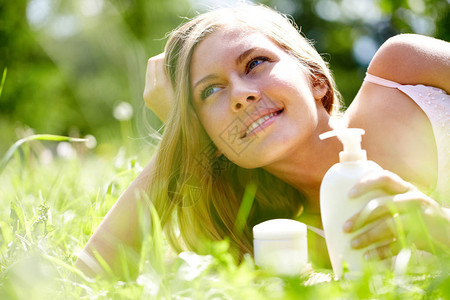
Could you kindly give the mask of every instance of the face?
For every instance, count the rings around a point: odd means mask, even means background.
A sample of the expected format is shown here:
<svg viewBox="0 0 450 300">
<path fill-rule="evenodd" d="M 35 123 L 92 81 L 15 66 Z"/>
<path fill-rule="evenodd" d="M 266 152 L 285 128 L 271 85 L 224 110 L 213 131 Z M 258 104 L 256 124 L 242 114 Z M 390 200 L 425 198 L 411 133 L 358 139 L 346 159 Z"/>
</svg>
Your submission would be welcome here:
<svg viewBox="0 0 450 300">
<path fill-rule="evenodd" d="M 193 103 L 199 118 L 209 136 L 221 152 L 229 159 L 238 165 L 245 168 L 266 167 L 281 161 L 300 151 L 316 136 L 319 118 L 318 110 L 324 110 L 320 100 L 326 91 L 325 87 L 314 88 L 305 71 L 293 57 L 264 35 L 253 30 L 233 27 L 222 29 L 208 36 L 198 44 L 193 53 L 190 70 L 191 86 Z"/>
</svg>

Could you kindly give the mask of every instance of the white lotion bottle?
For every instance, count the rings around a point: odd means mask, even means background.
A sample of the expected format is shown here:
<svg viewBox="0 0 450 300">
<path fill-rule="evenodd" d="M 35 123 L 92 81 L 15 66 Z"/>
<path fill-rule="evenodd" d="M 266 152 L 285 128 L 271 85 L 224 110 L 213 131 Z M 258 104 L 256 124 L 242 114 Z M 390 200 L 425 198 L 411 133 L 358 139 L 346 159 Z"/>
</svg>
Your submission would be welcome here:
<svg viewBox="0 0 450 300">
<path fill-rule="evenodd" d="M 343 228 L 345 221 L 358 212 L 373 198 L 380 195 L 378 191 L 366 194 L 362 197 L 354 198 L 350 199 L 348 195 L 350 190 L 362 177 L 370 172 L 383 170 L 380 166 L 374 162 L 367 159 L 366 151 L 361 149 L 361 136 L 366 132 L 362 129 L 356 128 L 343 128 L 324 133 L 319 136 L 322 140 L 336 135 L 343 144 L 344 148 L 339 154 L 340 162 L 333 165 L 326 173 L 322 181 L 320 189 L 320 204 L 323 227 L 327 246 L 333 270 L 338 280 L 342 277 L 345 265 L 348 269 L 348 273 L 349 277 L 357 276 L 362 270 L 362 265 L 364 260 L 363 253 L 368 249 L 353 249 L 351 246 L 351 239 L 360 232 L 350 234 L 344 233 Z"/>
<path fill-rule="evenodd" d="M 307 228 L 305 224 L 291 219 L 273 219 L 261 223 L 253 227 L 254 245 L 254 253 L 255 265 L 279 275 L 292 276 L 299 275 L 307 264 L 308 255 L 307 252 Z"/>
</svg>

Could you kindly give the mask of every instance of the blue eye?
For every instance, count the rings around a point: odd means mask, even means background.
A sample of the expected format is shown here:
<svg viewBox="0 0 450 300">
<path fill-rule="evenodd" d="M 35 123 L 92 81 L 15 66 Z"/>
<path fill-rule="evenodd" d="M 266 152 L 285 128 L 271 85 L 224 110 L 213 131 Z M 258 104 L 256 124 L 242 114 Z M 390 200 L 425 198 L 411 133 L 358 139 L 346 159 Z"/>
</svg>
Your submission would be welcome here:
<svg viewBox="0 0 450 300">
<path fill-rule="evenodd" d="M 264 61 L 260 60 L 253 60 L 249 65 L 249 69 L 252 69 Z"/>
<path fill-rule="evenodd" d="M 249 71 L 251 70 L 260 64 L 266 61 L 268 61 L 268 58 L 264 57 L 258 57 L 251 60 L 250 61 L 247 65 L 247 70 Z"/>
<path fill-rule="evenodd" d="M 210 86 L 206 88 L 202 91 L 201 95 L 201 99 L 203 100 L 210 96 L 211 95 L 219 90 L 221 88 L 213 86 Z"/>
</svg>

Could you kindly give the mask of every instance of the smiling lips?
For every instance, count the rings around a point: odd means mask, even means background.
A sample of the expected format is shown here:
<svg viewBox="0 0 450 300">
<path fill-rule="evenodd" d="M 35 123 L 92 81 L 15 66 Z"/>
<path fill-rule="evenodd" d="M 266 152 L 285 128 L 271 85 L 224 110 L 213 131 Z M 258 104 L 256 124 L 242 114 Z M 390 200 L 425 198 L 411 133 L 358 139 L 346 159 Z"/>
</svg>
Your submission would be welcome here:
<svg viewBox="0 0 450 300">
<path fill-rule="evenodd" d="M 273 122 L 274 118 L 275 117 L 280 114 L 283 110 L 283 109 L 279 110 L 278 110 L 270 112 L 261 116 L 256 119 L 250 120 L 251 123 L 248 126 L 244 127 L 246 126 L 243 127 L 247 129 L 243 132 L 241 138 L 244 138 L 251 134 L 253 134 L 259 131 L 268 126 Z"/>
</svg>

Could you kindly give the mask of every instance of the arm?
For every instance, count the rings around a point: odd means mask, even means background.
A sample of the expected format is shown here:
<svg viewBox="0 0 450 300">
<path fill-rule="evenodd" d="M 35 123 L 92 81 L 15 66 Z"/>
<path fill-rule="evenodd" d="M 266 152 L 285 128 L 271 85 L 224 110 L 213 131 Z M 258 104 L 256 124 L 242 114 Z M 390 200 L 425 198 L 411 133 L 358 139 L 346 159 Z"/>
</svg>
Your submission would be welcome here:
<svg viewBox="0 0 450 300">
<path fill-rule="evenodd" d="M 76 262 L 76 266 L 88 276 L 93 276 L 106 272 L 94 253 L 95 252 L 101 257 L 112 270 L 113 274 L 123 274 L 119 261 L 120 250 L 124 248 L 128 255 L 127 259 L 131 261 L 129 266 L 134 267 L 138 265 L 141 242 L 139 217 L 144 213 L 150 219 L 149 207 L 138 194 L 144 194 L 149 184 L 154 164 L 154 158 L 148 165 L 121 196 L 105 217 L 100 225 L 89 240 Z M 146 71 L 145 87 L 143 97 L 147 106 L 164 122 L 166 121 L 173 104 L 174 94 L 171 84 L 164 71 L 164 63 L 165 55 L 162 53 L 149 59 Z"/>
<path fill-rule="evenodd" d="M 353 240 L 351 247 L 364 250 L 369 257 L 383 258 L 394 255 L 401 249 L 403 242 L 413 243 L 419 249 L 438 254 L 443 253 L 450 253 L 450 215 L 448 210 L 412 185 L 393 173 L 387 171 L 368 176 L 355 186 L 353 197 L 360 197 L 375 189 L 380 189 L 385 192 L 385 196 L 371 200 L 361 211 L 349 219 L 344 231 L 351 233 L 362 230 Z M 374 57 L 368 69 L 370 74 L 404 84 L 424 84 L 450 91 L 450 83 L 445 79 L 450 78 L 450 43 L 427 37 L 409 34 L 392 37 L 381 47 Z M 400 99 L 391 94 L 373 91 L 383 89 L 374 87 L 369 89 L 370 85 L 364 85 L 351 107 L 346 111 L 351 121 L 350 126 L 365 128 L 369 136 L 369 128 L 372 135 L 384 139 L 388 137 L 395 138 L 390 144 L 397 145 L 396 152 L 403 153 L 402 158 L 407 161 L 406 155 L 412 152 L 413 157 L 420 157 L 420 153 L 429 153 L 426 148 L 409 149 L 398 137 L 409 137 L 412 132 L 417 136 L 430 136 L 420 115 L 411 101 L 384 101 L 389 97 L 393 99 Z M 418 166 L 417 160 L 413 160 L 417 169 L 421 171 L 418 177 L 389 156 L 385 156 L 382 166 L 396 172 L 411 181 L 419 183 L 428 188 L 427 183 L 434 171 L 428 167 L 429 161 L 425 159 L 423 165 Z M 394 126 L 408 121 L 407 131 L 402 131 L 403 126 Z M 383 128 L 389 130 L 389 135 L 383 135 Z M 424 139 L 424 145 L 433 143 Z M 374 139 L 372 145 L 380 145 Z"/>
<path fill-rule="evenodd" d="M 149 59 L 147 66 L 145 83 L 145 87 L 143 95 L 146 104 L 160 119 L 163 123 L 167 120 L 169 113 L 172 108 L 174 100 L 174 94 L 173 89 L 164 69 L 164 64 L 165 54 L 162 53 Z"/>
<path fill-rule="evenodd" d="M 401 34 L 388 39 L 379 49 L 372 60 L 368 68 L 368 73 L 403 84 L 422 84 L 440 88 L 450 93 L 450 63 L 450 43 L 445 41 L 425 36 L 414 34 Z"/>
<path fill-rule="evenodd" d="M 100 225 L 94 233 L 79 256 L 76 262 L 76 266 L 87 275 L 92 277 L 104 273 L 104 270 L 94 254 L 94 251 L 98 253 L 116 275 L 123 275 L 124 271 L 121 267 L 119 254 L 121 250 L 124 249 L 128 260 L 133 263 L 127 264 L 134 269 L 138 266 L 141 241 L 140 230 L 140 217 L 143 213 L 149 218 L 148 206 L 139 194 L 143 195 L 149 183 L 154 164 L 154 158 L 152 160 L 121 196 L 108 213 Z M 132 272 L 137 270 L 131 270 Z"/>
</svg>

